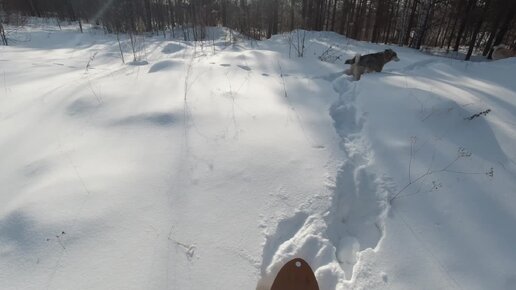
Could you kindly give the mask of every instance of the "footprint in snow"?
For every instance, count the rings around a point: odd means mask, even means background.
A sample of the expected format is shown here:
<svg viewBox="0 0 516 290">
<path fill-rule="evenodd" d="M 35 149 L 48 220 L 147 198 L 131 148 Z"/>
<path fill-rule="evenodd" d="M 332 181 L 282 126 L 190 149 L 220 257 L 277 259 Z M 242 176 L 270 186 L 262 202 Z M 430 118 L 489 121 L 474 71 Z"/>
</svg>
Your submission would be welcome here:
<svg viewBox="0 0 516 290">
<path fill-rule="evenodd" d="M 127 65 L 138 66 L 144 66 L 150 64 L 147 61 L 143 60 L 135 60 L 137 61 L 132 61 L 126 64 L 129 64 Z"/>
<path fill-rule="evenodd" d="M 178 118 L 174 114 L 168 113 L 156 112 L 154 113 L 150 113 L 134 115 L 111 121 L 108 125 L 115 126 L 135 126 L 139 125 L 143 126 L 150 125 L 161 127 L 165 127 L 170 126 L 177 122 Z"/>
<path fill-rule="evenodd" d="M 99 102 L 94 100 L 95 99 L 87 98 L 79 98 L 71 103 L 66 107 L 66 111 L 69 116 L 79 116 L 88 114 L 92 113 L 100 107 L 100 106 Z"/>
<path fill-rule="evenodd" d="M 332 84 L 334 91 L 340 94 L 341 94 L 348 90 L 348 89 L 350 85 L 350 81 L 347 76 L 343 75 L 333 80 Z"/>
<path fill-rule="evenodd" d="M 237 65 L 238 67 L 242 69 L 247 71 L 251 71 L 251 68 L 249 66 L 241 65 Z"/>
</svg>

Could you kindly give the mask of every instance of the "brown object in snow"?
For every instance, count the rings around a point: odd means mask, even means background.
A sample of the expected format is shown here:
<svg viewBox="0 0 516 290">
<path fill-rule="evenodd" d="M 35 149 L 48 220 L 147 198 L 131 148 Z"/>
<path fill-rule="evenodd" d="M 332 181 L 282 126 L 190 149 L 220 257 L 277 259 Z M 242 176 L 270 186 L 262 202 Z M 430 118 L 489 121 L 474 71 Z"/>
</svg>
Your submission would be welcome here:
<svg viewBox="0 0 516 290">
<path fill-rule="evenodd" d="M 319 290 L 318 284 L 314 274 L 311 268 L 306 261 L 300 258 L 295 258 L 284 265 L 279 272 L 276 277 L 272 285 L 271 290 Z"/>
<path fill-rule="evenodd" d="M 514 57 L 516 56 L 516 50 L 511 50 L 511 49 L 506 47 L 503 45 L 499 45 L 492 48 L 494 49 L 494 50 L 492 54 L 492 59 L 495 60 L 503 59 L 507 58 Z"/>
</svg>

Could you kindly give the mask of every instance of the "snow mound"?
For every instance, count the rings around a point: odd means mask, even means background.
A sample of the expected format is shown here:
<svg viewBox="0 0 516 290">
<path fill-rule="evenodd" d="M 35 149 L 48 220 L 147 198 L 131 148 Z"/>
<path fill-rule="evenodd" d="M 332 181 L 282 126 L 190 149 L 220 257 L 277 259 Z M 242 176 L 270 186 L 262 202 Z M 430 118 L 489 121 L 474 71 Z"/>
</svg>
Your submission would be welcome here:
<svg viewBox="0 0 516 290">
<path fill-rule="evenodd" d="M 162 50 L 161 52 L 164 54 L 172 54 L 181 51 L 185 49 L 185 46 L 181 44 L 177 43 L 168 43 Z"/>
<path fill-rule="evenodd" d="M 151 66 L 148 72 L 149 73 L 153 73 L 166 70 L 172 70 L 181 65 L 181 63 L 177 61 L 168 60 L 164 60 L 156 63 Z"/>
</svg>

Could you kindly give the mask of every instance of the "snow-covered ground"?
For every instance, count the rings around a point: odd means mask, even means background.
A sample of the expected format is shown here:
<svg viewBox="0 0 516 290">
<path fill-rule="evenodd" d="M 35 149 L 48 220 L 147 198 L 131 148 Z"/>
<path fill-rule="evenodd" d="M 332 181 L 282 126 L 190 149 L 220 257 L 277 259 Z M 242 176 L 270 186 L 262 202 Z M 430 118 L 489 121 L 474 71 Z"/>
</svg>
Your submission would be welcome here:
<svg viewBox="0 0 516 290">
<path fill-rule="evenodd" d="M 296 48 L 289 45 L 289 38 L 297 42 L 298 33 L 278 35 L 267 41 L 233 40 L 227 29 L 209 29 L 210 40 L 195 43 L 161 36 L 138 38 L 138 60 L 134 62 L 127 35 L 120 35 L 127 64 L 122 63 L 116 37 L 91 28 L 81 35 L 76 27 L 30 26 L 10 35 L 18 41 L 0 49 L 0 289 L 268 289 L 279 268 L 292 257 L 303 257 L 314 269 L 321 289 L 514 289 L 516 285 L 516 117 L 516 59 L 472 63 L 428 55 L 414 50 L 392 46 L 402 61 L 387 64 L 382 73 L 364 75 L 358 83 L 343 75 L 344 59 L 389 47 L 350 40 L 333 33 L 307 32 L 304 57 L 298 59 Z"/>
</svg>

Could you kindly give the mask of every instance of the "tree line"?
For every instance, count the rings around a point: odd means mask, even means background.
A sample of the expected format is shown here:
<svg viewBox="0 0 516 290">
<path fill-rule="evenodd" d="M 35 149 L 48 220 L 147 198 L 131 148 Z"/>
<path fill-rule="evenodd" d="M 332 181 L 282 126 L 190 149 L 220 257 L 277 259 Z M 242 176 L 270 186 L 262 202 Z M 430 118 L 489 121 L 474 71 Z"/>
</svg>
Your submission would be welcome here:
<svg viewBox="0 0 516 290">
<path fill-rule="evenodd" d="M 274 34 L 300 29 L 320 31 L 333 31 L 354 39 L 378 43 L 395 44 L 419 49 L 424 46 L 441 48 L 454 51 L 467 48 L 467 60 L 475 49 L 485 56 L 489 54 L 492 47 L 499 44 L 516 45 L 516 0 L 0 0 L 0 36 L 3 31 L 1 23 L 8 22 L 10 15 L 18 15 L 51 18 L 61 21 L 77 21 L 82 32 L 82 22 L 93 23 L 102 26 L 108 33 L 141 33 L 145 32 L 162 33 L 182 33 L 185 39 L 199 40 L 206 37 L 205 27 L 221 25 L 236 30 L 245 35 L 257 39 L 269 38 Z"/>
</svg>

